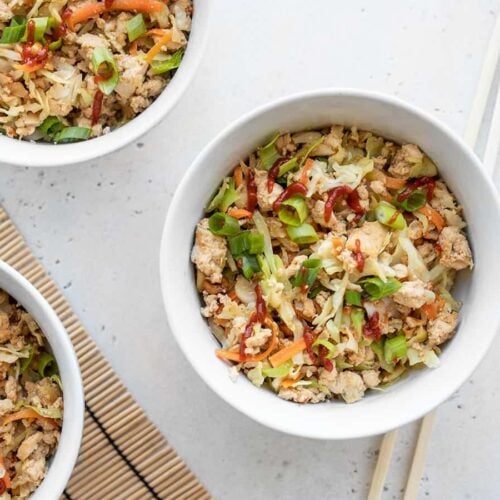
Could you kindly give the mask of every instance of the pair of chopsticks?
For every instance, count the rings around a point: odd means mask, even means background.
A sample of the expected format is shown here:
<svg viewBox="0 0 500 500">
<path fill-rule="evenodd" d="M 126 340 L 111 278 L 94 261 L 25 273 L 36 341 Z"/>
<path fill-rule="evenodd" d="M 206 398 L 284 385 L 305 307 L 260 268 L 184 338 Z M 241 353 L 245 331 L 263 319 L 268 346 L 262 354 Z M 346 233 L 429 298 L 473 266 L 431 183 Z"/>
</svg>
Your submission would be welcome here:
<svg viewBox="0 0 500 500">
<path fill-rule="evenodd" d="M 464 137 L 465 142 L 473 149 L 476 145 L 492 85 L 500 53 L 500 16 L 499 14 L 487 50 L 480 77 Z M 416 500 L 425 465 L 427 451 L 432 434 L 432 430 L 436 415 L 437 409 L 429 413 L 422 419 L 404 494 L 404 500 Z M 377 462 L 367 500 L 380 500 L 389 468 L 398 433 L 397 429 L 385 434 L 382 441 Z M 500 86 L 496 94 L 494 110 L 483 157 L 483 163 L 486 173 L 491 176 L 495 171 L 500 145 Z"/>
</svg>

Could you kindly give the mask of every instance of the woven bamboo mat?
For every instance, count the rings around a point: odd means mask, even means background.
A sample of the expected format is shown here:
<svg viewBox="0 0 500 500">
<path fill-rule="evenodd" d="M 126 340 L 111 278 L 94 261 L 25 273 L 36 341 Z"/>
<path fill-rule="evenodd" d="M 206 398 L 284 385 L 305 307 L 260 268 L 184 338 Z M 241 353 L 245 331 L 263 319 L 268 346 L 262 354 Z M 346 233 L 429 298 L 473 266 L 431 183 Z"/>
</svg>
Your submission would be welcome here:
<svg viewBox="0 0 500 500">
<path fill-rule="evenodd" d="M 80 500 L 97 500 L 172 499 L 206 500 L 211 497 L 154 425 L 150 422 L 144 412 L 127 391 L 71 309 L 67 301 L 33 254 L 5 211 L 0 208 L 0 259 L 8 263 L 21 273 L 40 291 L 55 310 L 66 329 L 74 346 L 81 368 L 85 394 L 85 415 L 84 434 L 79 458 L 71 479 L 62 498 Z"/>
</svg>

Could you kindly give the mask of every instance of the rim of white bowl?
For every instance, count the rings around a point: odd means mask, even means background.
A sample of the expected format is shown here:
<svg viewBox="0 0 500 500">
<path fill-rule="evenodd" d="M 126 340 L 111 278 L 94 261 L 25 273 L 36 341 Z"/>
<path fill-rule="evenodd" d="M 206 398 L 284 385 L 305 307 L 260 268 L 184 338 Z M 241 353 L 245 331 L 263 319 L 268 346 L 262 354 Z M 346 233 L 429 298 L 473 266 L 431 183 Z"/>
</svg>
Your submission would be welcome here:
<svg viewBox="0 0 500 500">
<path fill-rule="evenodd" d="M 430 123 L 450 138 L 465 154 L 471 163 L 475 165 L 495 205 L 496 211 L 500 215 L 500 201 L 491 178 L 487 175 L 480 161 L 471 148 L 453 131 L 446 125 L 423 110 L 396 97 L 379 92 L 349 88 L 335 88 L 328 87 L 292 94 L 269 102 L 247 113 L 230 124 L 208 143 L 194 160 L 177 187 L 167 212 L 160 248 L 160 280 L 167 321 L 176 341 L 191 365 L 205 383 L 223 400 L 241 413 L 267 427 L 290 435 L 315 439 L 331 440 L 354 439 L 377 435 L 402 426 L 423 416 L 447 400 L 474 372 L 484 357 L 500 328 L 500 314 L 496 319 L 488 339 L 475 353 L 476 360 L 467 367 L 446 391 L 433 394 L 408 418 L 393 418 L 390 422 L 378 421 L 372 424 L 369 431 L 359 430 L 348 432 L 337 432 L 334 427 L 327 432 L 304 424 L 300 429 L 296 426 L 285 421 L 276 422 L 272 417 L 258 408 L 250 409 L 243 401 L 226 397 L 225 391 L 204 374 L 202 368 L 195 363 L 188 341 L 177 330 L 173 320 L 176 314 L 170 305 L 169 295 L 175 294 L 175 285 L 167 279 L 168 272 L 164 263 L 169 259 L 165 257 L 174 249 L 168 240 L 171 233 L 170 226 L 174 224 L 174 218 L 185 203 L 183 196 L 186 187 L 196 180 L 196 173 L 200 165 L 204 163 L 206 157 L 219 143 L 223 143 L 232 133 L 256 117 L 277 107 L 281 107 L 293 102 L 315 98 L 341 96 L 375 100 L 391 106 L 398 107 Z"/>
<path fill-rule="evenodd" d="M 50 325 L 49 328 L 41 328 L 52 349 L 54 349 L 54 339 L 57 339 L 59 354 L 53 353 L 59 366 L 65 370 L 60 372 L 64 390 L 63 395 L 64 406 L 63 419 L 60 440 L 50 461 L 47 472 L 43 480 L 31 496 L 32 500 L 57 499 L 63 492 L 73 471 L 78 456 L 82 438 L 84 417 L 84 398 L 82 381 L 78 361 L 68 334 L 55 312 L 38 290 L 23 276 L 11 266 L 0 260 L 0 273 L 7 275 L 13 283 L 13 288 L 5 287 L 4 290 L 17 300 L 35 319 L 39 323 Z M 32 306 L 17 297 L 15 287 L 29 296 Z M 62 357 L 65 361 L 63 368 Z"/>
<path fill-rule="evenodd" d="M 0 135 L 0 163 L 29 167 L 56 167 L 73 165 L 98 158 L 120 149 L 141 137 L 168 114 L 178 103 L 193 79 L 205 51 L 210 25 L 210 2 L 202 2 L 194 0 L 194 12 L 190 36 L 182 63 L 170 82 L 150 106 L 131 121 L 107 134 L 87 141 L 59 145 L 31 142 L 14 139 Z"/>
</svg>

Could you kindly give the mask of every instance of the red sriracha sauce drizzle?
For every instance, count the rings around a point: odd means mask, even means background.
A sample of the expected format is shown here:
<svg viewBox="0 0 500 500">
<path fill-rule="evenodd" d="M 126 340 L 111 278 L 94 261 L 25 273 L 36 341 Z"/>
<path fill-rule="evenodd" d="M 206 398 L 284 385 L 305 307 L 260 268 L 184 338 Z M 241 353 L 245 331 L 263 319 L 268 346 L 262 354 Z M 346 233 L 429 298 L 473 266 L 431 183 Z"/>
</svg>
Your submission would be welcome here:
<svg viewBox="0 0 500 500">
<path fill-rule="evenodd" d="M 22 61 L 26 70 L 35 71 L 44 67 L 48 57 L 48 47 L 35 42 L 35 29 L 36 27 L 34 19 L 29 19 L 27 26 L 27 40 L 22 49 Z"/>
<path fill-rule="evenodd" d="M 271 168 L 268 173 L 267 180 L 267 187 L 268 193 L 272 193 L 276 179 L 278 178 L 281 165 L 282 165 L 288 161 L 289 158 L 283 157 L 276 160 Z"/>
<path fill-rule="evenodd" d="M 326 347 L 322 345 L 319 345 L 318 350 L 318 355 L 315 354 L 313 350 L 314 336 L 310 327 L 306 324 L 304 324 L 304 331 L 303 335 L 304 341 L 306 345 L 306 350 L 308 354 L 311 359 L 312 363 L 322 365 L 326 370 L 331 372 L 333 369 L 333 364 L 331 360 L 326 358 L 328 351 Z"/>
<path fill-rule="evenodd" d="M 367 337 L 372 338 L 377 342 L 380 338 L 381 334 L 381 330 L 379 322 L 379 312 L 375 312 L 368 318 L 368 322 L 363 325 L 363 334 Z"/>
<path fill-rule="evenodd" d="M 245 351 L 246 347 L 246 340 L 252 336 L 253 332 L 254 325 L 258 323 L 263 324 L 265 321 L 267 314 L 267 307 L 262 295 L 262 290 L 259 284 L 255 285 L 256 301 L 256 311 L 251 315 L 250 319 L 245 328 L 240 344 L 240 361 L 245 361 L 247 356 Z"/>
<path fill-rule="evenodd" d="M 247 180 L 247 211 L 253 212 L 257 204 L 257 188 L 254 173 L 252 169 L 248 169 Z"/>
<path fill-rule="evenodd" d="M 279 211 L 281 205 L 284 201 L 297 194 L 300 194 L 305 196 L 307 192 L 307 188 L 303 184 L 299 182 L 295 182 L 288 186 L 273 203 L 273 211 Z"/>
<path fill-rule="evenodd" d="M 355 245 L 354 258 L 356 262 L 356 267 L 359 272 L 362 272 L 365 264 L 365 259 L 362 253 L 361 248 L 361 243 L 359 239 L 355 239 Z"/>
<path fill-rule="evenodd" d="M 432 199 L 433 195 L 436 185 L 436 181 L 431 177 L 427 176 L 423 176 L 414 180 L 414 181 L 397 196 L 397 201 L 402 202 L 411 196 L 412 193 L 419 188 L 422 187 L 426 188 L 426 197 L 429 203 Z"/>
<path fill-rule="evenodd" d="M 104 5 L 105 3 L 105 8 L 109 10 L 112 7 L 114 0 L 105 0 Z"/>
<path fill-rule="evenodd" d="M 101 115 L 102 105 L 104 95 L 101 90 L 98 89 L 95 94 L 94 97 L 92 109 L 91 125 L 93 126 L 97 124 Z"/>
<path fill-rule="evenodd" d="M 347 198 L 347 203 L 352 210 L 361 218 L 365 211 L 363 207 L 361 206 L 358 192 L 346 185 L 333 188 L 329 191 L 327 200 L 325 203 L 324 214 L 324 218 L 327 223 L 330 220 L 337 201 L 343 198 Z"/>
</svg>

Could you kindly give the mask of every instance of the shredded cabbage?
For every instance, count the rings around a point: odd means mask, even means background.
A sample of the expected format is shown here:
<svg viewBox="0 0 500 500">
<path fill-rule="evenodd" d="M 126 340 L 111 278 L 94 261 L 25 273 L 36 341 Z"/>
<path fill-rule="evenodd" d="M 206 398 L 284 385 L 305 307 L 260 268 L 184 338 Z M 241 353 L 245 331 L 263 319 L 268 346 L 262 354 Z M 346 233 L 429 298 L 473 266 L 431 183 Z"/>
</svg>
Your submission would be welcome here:
<svg viewBox="0 0 500 500">
<path fill-rule="evenodd" d="M 246 374 L 249 379 L 255 386 L 260 387 L 264 382 L 265 378 L 262 373 L 263 366 L 263 362 L 257 362 L 255 367 L 248 371 Z"/>
<path fill-rule="evenodd" d="M 410 277 L 415 277 L 420 279 L 425 282 L 429 281 L 429 273 L 425 264 L 420 254 L 409 238 L 407 237 L 405 233 L 401 232 L 398 237 L 399 243 L 408 256 L 408 268 Z"/>
<path fill-rule="evenodd" d="M 259 233 L 263 235 L 264 239 L 264 254 L 266 258 L 271 273 L 275 273 L 277 269 L 276 264 L 274 257 L 271 238 L 267 225 L 264 218 L 260 212 L 256 210 L 253 215 L 253 220 L 255 224 L 256 228 Z"/>
</svg>

